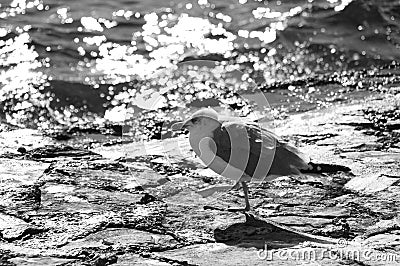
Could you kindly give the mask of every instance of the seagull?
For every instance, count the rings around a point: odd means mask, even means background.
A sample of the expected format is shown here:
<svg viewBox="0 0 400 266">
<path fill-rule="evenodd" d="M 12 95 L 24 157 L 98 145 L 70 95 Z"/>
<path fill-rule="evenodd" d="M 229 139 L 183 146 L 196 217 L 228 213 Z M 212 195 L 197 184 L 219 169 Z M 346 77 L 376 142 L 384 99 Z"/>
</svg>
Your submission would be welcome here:
<svg viewBox="0 0 400 266">
<path fill-rule="evenodd" d="M 228 211 L 250 211 L 248 182 L 258 182 L 271 181 L 280 176 L 299 174 L 307 172 L 312 172 L 316 173 L 338 171 L 349 171 L 350 169 L 344 166 L 324 164 L 315 164 L 310 161 L 310 158 L 288 143 L 284 141 L 272 132 L 263 128 L 256 123 L 236 121 L 229 121 L 225 122 L 219 119 L 218 113 L 213 108 L 206 108 L 197 111 L 184 121 L 173 124 L 171 128 L 175 131 L 185 129 L 189 130 L 189 139 L 190 145 L 195 153 L 203 162 L 207 167 L 220 175 L 235 181 L 233 188 L 237 188 L 241 186 L 244 192 L 245 204 L 245 208 L 228 208 Z"/>
</svg>

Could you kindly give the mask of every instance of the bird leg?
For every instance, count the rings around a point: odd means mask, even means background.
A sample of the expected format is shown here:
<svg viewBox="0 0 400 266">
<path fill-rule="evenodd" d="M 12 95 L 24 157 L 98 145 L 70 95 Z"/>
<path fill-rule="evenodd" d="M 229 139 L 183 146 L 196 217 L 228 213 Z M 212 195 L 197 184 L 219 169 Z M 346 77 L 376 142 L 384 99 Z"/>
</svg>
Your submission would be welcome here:
<svg viewBox="0 0 400 266">
<path fill-rule="evenodd" d="M 243 181 L 239 183 L 242 185 L 245 199 L 245 207 L 243 208 L 232 208 L 222 209 L 217 207 L 209 206 L 204 206 L 204 209 L 210 209 L 222 211 L 237 212 L 245 212 L 250 210 L 250 206 L 248 194 L 249 190 L 247 185 L 246 182 Z M 238 188 L 239 182 L 238 183 L 230 190 L 236 189 Z"/>
<path fill-rule="evenodd" d="M 249 196 L 248 195 L 249 189 L 246 183 L 247 182 L 242 181 L 241 184 L 243 189 L 245 201 L 245 208 L 228 208 L 228 211 L 233 212 L 238 212 L 242 211 L 245 212 L 250 210 Z"/>
</svg>

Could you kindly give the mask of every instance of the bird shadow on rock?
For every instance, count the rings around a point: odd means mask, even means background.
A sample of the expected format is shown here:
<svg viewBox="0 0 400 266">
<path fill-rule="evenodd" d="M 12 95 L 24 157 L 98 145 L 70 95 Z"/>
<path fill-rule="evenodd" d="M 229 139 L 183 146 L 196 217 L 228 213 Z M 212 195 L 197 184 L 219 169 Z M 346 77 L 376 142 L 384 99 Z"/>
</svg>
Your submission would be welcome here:
<svg viewBox="0 0 400 266">
<path fill-rule="evenodd" d="M 244 247 L 249 248 L 254 247 L 258 249 L 263 249 L 266 245 L 270 248 L 274 249 L 283 248 L 289 248 L 300 244 L 307 241 L 327 244 L 332 242 L 315 237 L 298 232 L 287 227 L 273 222 L 269 222 L 258 218 L 249 213 L 245 213 L 246 221 L 242 223 L 236 223 L 231 225 L 225 229 L 214 229 L 214 237 L 216 242 L 223 243 L 227 245 Z"/>
</svg>

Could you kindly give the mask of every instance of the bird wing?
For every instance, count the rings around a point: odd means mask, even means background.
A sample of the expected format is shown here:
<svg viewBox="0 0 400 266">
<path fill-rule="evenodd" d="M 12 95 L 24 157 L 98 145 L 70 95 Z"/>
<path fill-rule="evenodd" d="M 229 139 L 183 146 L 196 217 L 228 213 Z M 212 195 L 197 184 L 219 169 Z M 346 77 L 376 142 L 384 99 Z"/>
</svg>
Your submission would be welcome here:
<svg viewBox="0 0 400 266">
<path fill-rule="evenodd" d="M 229 165 L 243 172 L 243 174 L 253 178 L 258 168 L 258 174 L 264 178 L 268 173 L 268 167 L 272 162 L 274 155 L 276 143 L 276 137 L 271 134 L 266 134 L 261 128 L 256 125 L 237 122 L 225 122 L 218 128 L 214 130 L 212 140 L 214 141 L 210 143 L 210 148 L 216 155 L 216 156 Z"/>
<path fill-rule="evenodd" d="M 238 168 L 234 165 L 230 164 L 224 160 L 216 154 L 216 144 L 213 139 L 209 137 L 205 137 L 200 140 L 199 144 L 199 148 L 200 154 L 198 154 L 200 158 L 204 163 L 204 164 L 215 172 L 223 176 L 231 179 L 237 182 L 242 178 L 245 173 L 243 169 Z"/>
<path fill-rule="evenodd" d="M 220 130 L 215 131 L 214 135 L 214 139 L 216 147 L 216 155 L 220 157 L 229 164 L 239 169 L 241 169 L 255 180 L 263 181 L 269 175 L 285 175 L 293 173 L 299 173 L 299 169 L 307 167 L 308 159 L 294 147 L 285 142 L 272 132 L 261 127 L 257 124 L 249 123 L 227 122 L 229 123 L 223 123 Z"/>
<path fill-rule="evenodd" d="M 276 143 L 280 140 L 279 137 L 272 132 L 267 130 L 263 128 L 259 125 L 255 123 L 228 122 L 221 124 L 229 133 L 232 137 L 232 141 L 238 141 L 238 146 L 245 149 L 243 138 L 248 137 L 250 144 L 260 143 L 263 149 L 271 150 L 275 148 L 278 143 Z"/>
</svg>

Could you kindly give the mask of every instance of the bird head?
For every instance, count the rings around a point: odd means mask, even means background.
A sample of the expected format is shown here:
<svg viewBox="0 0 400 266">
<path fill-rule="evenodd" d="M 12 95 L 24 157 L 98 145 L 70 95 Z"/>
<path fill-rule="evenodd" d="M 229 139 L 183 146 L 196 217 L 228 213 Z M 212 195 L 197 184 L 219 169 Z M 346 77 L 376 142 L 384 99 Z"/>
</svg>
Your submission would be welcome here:
<svg viewBox="0 0 400 266">
<path fill-rule="evenodd" d="M 206 130 L 210 130 L 220 124 L 218 121 L 218 113 L 214 110 L 210 108 L 205 108 L 207 109 L 202 109 L 194 113 L 187 119 L 182 122 L 179 122 L 172 125 L 172 130 L 175 130 L 188 129 L 190 133 L 195 132 Z"/>
</svg>

